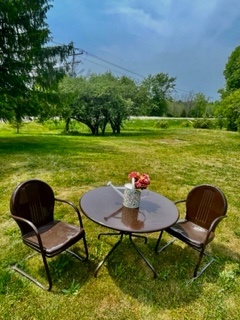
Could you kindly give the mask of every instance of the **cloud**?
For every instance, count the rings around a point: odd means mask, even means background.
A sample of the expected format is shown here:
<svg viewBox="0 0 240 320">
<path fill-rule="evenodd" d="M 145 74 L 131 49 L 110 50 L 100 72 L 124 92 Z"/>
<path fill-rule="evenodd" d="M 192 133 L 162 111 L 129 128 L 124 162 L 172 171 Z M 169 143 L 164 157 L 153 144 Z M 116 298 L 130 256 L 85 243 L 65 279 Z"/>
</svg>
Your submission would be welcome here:
<svg viewBox="0 0 240 320">
<path fill-rule="evenodd" d="M 177 77 L 177 86 L 188 91 L 201 91 L 209 96 L 217 97 L 217 90 L 224 85 L 224 79 L 222 73 L 228 58 L 231 53 L 239 43 L 240 17 L 240 0 L 153 0 L 149 1 L 143 0 L 62 0 L 53 2 L 54 7 L 49 14 L 49 24 L 55 40 L 66 43 L 72 41 L 79 47 L 107 60 L 144 76 L 164 72 Z M 84 60 L 84 68 L 94 72 L 96 66 Z"/>
<path fill-rule="evenodd" d="M 124 25 L 128 32 L 132 33 L 138 36 L 142 36 L 144 31 L 144 34 L 149 32 L 153 32 L 161 36 L 166 36 L 166 28 L 167 24 L 165 19 L 157 19 L 151 16 L 151 14 L 143 9 L 134 8 L 130 7 L 122 6 L 109 10 L 108 13 L 109 14 L 117 16 L 121 24 Z"/>
</svg>

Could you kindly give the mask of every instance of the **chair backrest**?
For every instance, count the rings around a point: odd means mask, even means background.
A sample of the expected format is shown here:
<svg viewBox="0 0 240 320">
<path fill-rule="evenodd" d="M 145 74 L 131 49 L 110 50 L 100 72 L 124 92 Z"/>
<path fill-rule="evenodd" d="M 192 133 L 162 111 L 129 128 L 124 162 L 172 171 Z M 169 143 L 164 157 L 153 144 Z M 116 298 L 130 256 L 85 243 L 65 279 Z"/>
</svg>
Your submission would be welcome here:
<svg viewBox="0 0 240 320">
<path fill-rule="evenodd" d="M 217 218 L 226 215 L 227 209 L 227 201 L 225 196 L 221 190 L 215 186 L 209 185 L 203 184 L 205 185 L 200 185 L 193 188 L 189 193 L 186 200 L 186 219 L 204 228 L 209 229 L 213 221 Z"/>
<path fill-rule="evenodd" d="M 53 221 L 54 207 L 55 200 L 53 191 L 51 187 L 46 183 L 40 180 L 35 179 L 31 179 L 24 182 L 18 185 L 12 194 L 10 201 L 10 210 L 12 215 L 26 219 L 32 222 L 37 228 L 51 221 Z M 16 220 L 20 228 L 23 235 L 28 232 L 32 230 L 27 224 L 20 221 Z"/>
</svg>

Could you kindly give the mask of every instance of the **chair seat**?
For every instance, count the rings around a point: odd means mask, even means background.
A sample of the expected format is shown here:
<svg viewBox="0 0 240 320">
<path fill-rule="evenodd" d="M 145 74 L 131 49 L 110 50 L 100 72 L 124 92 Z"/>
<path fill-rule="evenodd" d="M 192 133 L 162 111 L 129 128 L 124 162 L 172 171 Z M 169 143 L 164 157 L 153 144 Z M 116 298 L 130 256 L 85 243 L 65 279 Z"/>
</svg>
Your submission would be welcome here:
<svg viewBox="0 0 240 320">
<path fill-rule="evenodd" d="M 43 250 L 44 250 L 47 257 L 52 257 L 56 255 L 61 251 L 68 248 L 73 244 L 84 236 L 85 232 L 82 228 L 60 221 L 55 220 L 39 228 L 38 229 L 42 242 L 43 246 Z M 37 237 L 34 232 L 29 232 L 23 236 L 23 240 L 25 244 L 40 252 L 40 248 Z"/>
<path fill-rule="evenodd" d="M 190 221 L 182 221 L 178 223 L 177 223 L 166 230 L 169 233 L 173 236 L 175 236 L 179 239 L 192 246 L 200 249 L 205 242 L 208 232 L 208 230 L 197 225 Z M 212 232 L 211 232 L 207 242 L 208 243 L 212 241 L 214 237 L 214 233 Z"/>
</svg>

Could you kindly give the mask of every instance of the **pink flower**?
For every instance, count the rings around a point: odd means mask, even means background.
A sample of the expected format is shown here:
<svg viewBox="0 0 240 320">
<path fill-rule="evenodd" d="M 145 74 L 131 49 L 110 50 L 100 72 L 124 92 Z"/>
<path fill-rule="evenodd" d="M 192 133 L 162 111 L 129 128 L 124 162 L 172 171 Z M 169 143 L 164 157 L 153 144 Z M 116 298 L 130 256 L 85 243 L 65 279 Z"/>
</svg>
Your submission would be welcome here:
<svg viewBox="0 0 240 320">
<path fill-rule="evenodd" d="M 135 188 L 141 189 L 145 189 L 149 185 L 151 181 L 150 180 L 149 175 L 145 174 L 146 173 L 141 174 L 138 172 L 134 171 L 129 173 L 128 178 L 131 180 L 133 177 L 135 180 Z"/>
<path fill-rule="evenodd" d="M 134 178 L 136 182 L 140 177 L 140 173 L 135 171 L 134 171 L 130 173 L 129 173 L 128 177 L 131 181 L 132 178 Z"/>
</svg>

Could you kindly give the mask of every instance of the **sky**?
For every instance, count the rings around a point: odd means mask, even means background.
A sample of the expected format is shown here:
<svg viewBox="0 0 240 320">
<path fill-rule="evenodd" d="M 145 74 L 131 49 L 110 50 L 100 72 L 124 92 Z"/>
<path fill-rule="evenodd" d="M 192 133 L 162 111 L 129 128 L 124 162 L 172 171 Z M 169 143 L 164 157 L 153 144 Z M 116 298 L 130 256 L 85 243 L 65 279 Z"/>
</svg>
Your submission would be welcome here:
<svg viewBox="0 0 240 320">
<path fill-rule="evenodd" d="M 110 71 L 114 74 L 120 76 L 125 75 L 134 79 L 139 82 L 149 75 L 155 75 L 159 73 L 166 73 L 170 77 L 176 77 L 176 89 L 175 98 L 183 98 L 189 94 L 201 92 L 212 102 L 219 98 L 218 90 L 224 87 L 225 83 L 223 72 L 229 57 L 236 47 L 240 45 L 240 0 L 235 0 L 54 0 L 47 16 L 47 22 L 51 33 L 53 44 L 67 44 L 73 41 L 77 53 L 83 54 L 76 56 L 76 72 L 80 75 L 87 75 L 91 73 L 103 73 Z"/>
</svg>

